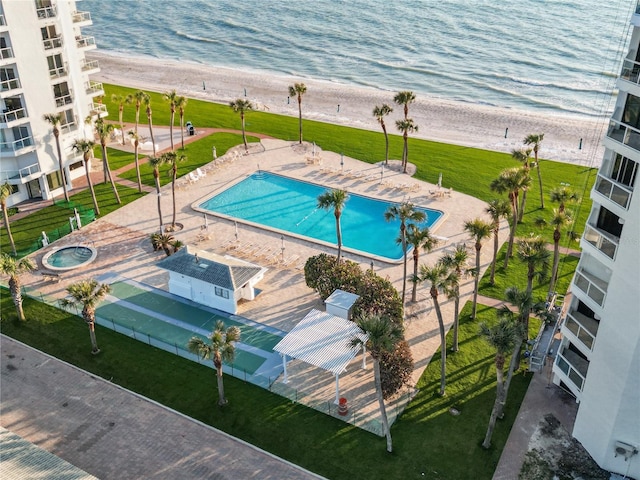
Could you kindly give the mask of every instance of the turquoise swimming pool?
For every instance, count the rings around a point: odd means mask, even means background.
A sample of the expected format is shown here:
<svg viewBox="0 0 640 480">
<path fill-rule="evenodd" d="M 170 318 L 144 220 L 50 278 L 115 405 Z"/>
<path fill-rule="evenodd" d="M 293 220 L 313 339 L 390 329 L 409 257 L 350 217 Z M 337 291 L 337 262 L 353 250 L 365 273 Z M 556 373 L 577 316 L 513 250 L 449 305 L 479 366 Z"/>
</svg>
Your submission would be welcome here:
<svg viewBox="0 0 640 480">
<path fill-rule="evenodd" d="M 268 172 L 257 172 L 199 204 L 200 208 L 209 212 L 247 221 L 267 227 L 331 244 L 337 243 L 334 210 L 327 211 L 317 208 L 317 198 L 328 189 L 319 185 L 301 181 Z M 341 217 L 343 248 L 395 261 L 402 259 L 402 247 L 395 242 L 399 233 L 400 221 L 386 222 L 383 214 L 393 203 L 350 193 Z M 426 221 L 420 225 L 431 227 L 443 216 L 443 212 L 430 209 L 422 209 L 426 216 Z"/>
</svg>

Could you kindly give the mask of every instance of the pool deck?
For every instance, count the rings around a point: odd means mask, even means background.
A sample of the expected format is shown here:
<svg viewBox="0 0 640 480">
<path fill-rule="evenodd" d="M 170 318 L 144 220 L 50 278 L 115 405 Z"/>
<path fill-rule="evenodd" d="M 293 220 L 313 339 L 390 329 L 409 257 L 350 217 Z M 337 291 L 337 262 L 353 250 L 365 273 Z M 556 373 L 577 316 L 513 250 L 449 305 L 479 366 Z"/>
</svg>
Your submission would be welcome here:
<svg viewBox="0 0 640 480">
<path fill-rule="evenodd" d="M 466 243 L 473 263 L 473 246 L 463 227 L 464 221 L 479 217 L 488 218 L 484 211 L 486 204 L 478 199 L 453 191 L 450 195 L 432 195 L 437 187 L 387 167 L 381 183 L 379 166 L 344 157 L 337 153 L 323 151 L 317 146 L 263 138 L 259 144 L 251 144 L 247 155 L 242 146 L 232 149 L 220 160 L 205 167 L 206 176 L 190 184 L 182 177 L 176 190 L 177 221 L 184 228 L 174 233 L 175 239 L 220 254 L 234 254 L 233 246 L 252 244 L 259 249 L 247 249 L 244 258 L 262 264 L 256 254 L 268 249 L 279 253 L 282 244 L 280 234 L 245 225 L 238 225 L 238 242 L 234 222 L 209 215 L 206 230 L 203 215 L 190 208 L 193 203 L 260 169 L 283 175 L 381 199 L 399 202 L 408 199 L 416 205 L 445 211 L 445 217 L 432 232 L 443 240 L 428 256 L 422 255 L 421 262 L 431 264 L 458 243 Z M 150 194 L 82 228 L 32 255 L 42 269 L 41 258 L 51 249 L 64 245 L 87 244 L 98 249 L 97 259 L 87 266 L 61 274 L 58 283 L 42 277 L 40 272 L 23 275 L 23 282 L 31 293 L 53 298 L 64 298 L 66 286 L 82 278 L 95 277 L 108 273 L 167 290 L 168 273 L 154 266 L 165 254 L 152 251 L 148 236 L 158 229 L 156 194 Z M 256 286 L 263 291 L 254 301 L 241 303 L 238 314 L 284 331 L 289 331 L 313 308 L 324 310 L 323 303 L 315 292 L 305 285 L 303 271 L 299 268 L 308 257 L 322 252 L 336 254 L 336 248 L 316 244 L 300 238 L 285 236 L 284 259 L 297 259 L 289 265 L 271 265 L 263 280 Z M 438 323 L 426 286 L 418 287 L 418 302 L 410 303 L 411 283 L 407 281 L 406 338 L 410 345 L 415 365 L 413 381 L 417 381 L 439 345 Z M 351 408 L 372 418 L 377 418 L 372 369 L 362 370 L 358 356 L 340 377 L 341 396 L 347 397 Z M 330 402 L 335 398 L 335 386 L 332 374 L 294 360 L 289 369 L 289 387 L 304 393 L 312 403 Z M 378 274 L 391 280 L 398 290 L 402 289 L 402 264 L 391 264 L 375 260 L 372 265 Z M 161 203 L 165 222 L 172 218 L 171 184 L 162 187 Z M 406 393 L 392 401 L 389 410 L 391 422 L 401 412 L 408 397 Z M 473 281 L 468 277 L 461 286 L 461 304 L 471 298 Z M 448 329 L 452 322 L 454 302 L 443 300 L 442 308 Z M 492 249 L 488 240 L 482 252 L 481 262 L 483 271 L 490 264 Z M 347 252 L 345 257 L 359 263 L 364 268 L 370 268 L 372 259 Z M 504 221 L 500 233 L 501 242 L 506 241 L 508 226 Z M 320 164 L 309 161 L 314 148 Z M 413 269 L 410 257 L 407 270 Z"/>
</svg>

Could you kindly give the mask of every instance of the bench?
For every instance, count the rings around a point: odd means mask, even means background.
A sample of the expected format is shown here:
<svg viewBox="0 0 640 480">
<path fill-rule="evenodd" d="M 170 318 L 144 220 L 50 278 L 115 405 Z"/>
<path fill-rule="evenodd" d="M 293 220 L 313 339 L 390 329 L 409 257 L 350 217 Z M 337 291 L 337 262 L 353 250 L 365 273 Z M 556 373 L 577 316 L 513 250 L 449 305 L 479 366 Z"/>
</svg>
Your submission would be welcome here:
<svg viewBox="0 0 640 480">
<path fill-rule="evenodd" d="M 46 280 L 58 282 L 60 281 L 60 275 L 56 273 L 50 272 L 43 272 L 45 271 L 41 272 L 44 279 Z"/>
</svg>

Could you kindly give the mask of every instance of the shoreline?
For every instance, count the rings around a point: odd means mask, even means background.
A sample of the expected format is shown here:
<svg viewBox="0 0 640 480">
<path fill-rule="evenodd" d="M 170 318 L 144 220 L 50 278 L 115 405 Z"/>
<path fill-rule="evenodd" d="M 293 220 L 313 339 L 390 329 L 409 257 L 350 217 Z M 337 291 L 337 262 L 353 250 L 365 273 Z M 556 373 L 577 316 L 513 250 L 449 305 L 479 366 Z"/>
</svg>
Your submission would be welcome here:
<svg viewBox="0 0 640 480">
<path fill-rule="evenodd" d="M 86 56 L 99 62 L 101 71 L 91 77 L 98 81 L 161 92 L 174 89 L 181 95 L 217 103 L 226 103 L 246 96 L 257 109 L 294 117 L 298 115 L 297 100 L 287 97 L 288 86 L 295 82 L 304 82 L 308 89 L 302 100 L 303 118 L 329 123 L 382 132 L 381 128 L 372 114 L 373 107 L 387 102 L 395 111 L 385 119 L 390 134 L 396 134 L 394 122 L 402 116 L 402 108 L 393 104 L 393 91 L 343 84 L 329 81 L 207 65 L 199 63 L 149 57 L 137 57 L 115 52 L 94 51 Z M 609 117 L 597 118 L 585 117 L 569 114 L 553 114 L 468 103 L 418 95 L 416 101 L 410 105 L 410 115 L 420 129 L 413 137 L 434 141 L 508 153 L 524 147 L 522 139 L 530 133 L 544 133 L 545 137 L 540 150 L 540 158 L 591 167 L 599 167 L 604 151 L 602 140 Z"/>
</svg>

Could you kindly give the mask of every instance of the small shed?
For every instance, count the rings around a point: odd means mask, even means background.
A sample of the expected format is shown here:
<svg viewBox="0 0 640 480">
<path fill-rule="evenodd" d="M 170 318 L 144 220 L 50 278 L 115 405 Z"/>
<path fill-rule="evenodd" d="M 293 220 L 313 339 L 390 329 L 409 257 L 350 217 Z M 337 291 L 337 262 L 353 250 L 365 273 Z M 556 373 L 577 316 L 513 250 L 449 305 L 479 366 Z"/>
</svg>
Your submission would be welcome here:
<svg viewBox="0 0 640 480">
<path fill-rule="evenodd" d="M 344 319 L 350 320 L 353 306 L 360 297 L 358 295 L 337 289 L 325 300 L 327 314 L 328 313 Z"/>
<path fill-rule="evenodd" d="M 266 268 L 229 256 L 224 256 L 187 246 L 158 262 L 158 266 L 169 271 L 169 289 L 171 293 L 225 312 L 235 314 L 239 300 L 253 300 L 255 296 L 255 285 L 263 278 Z"/>
<path fill-rule="evenodd" d="M 359 351 L 361 347 L 352 347 L 350 343 L 352 339 L 359 338 L 362 342 L 363 355 L 362 368 L 366 368 L 364 350 L 364 344 L 368 339 L 368 335 L 355 323 L 328 313 L 313 309 L 272 349 L 282 355 L 284 374 L 283 383 L 288 383 L 287 368 L 286 369 L 287 357 L 295 358 L 335 374 L 336 393 L 335 404 L 339 404 L 339 376 Z"/>
</svg>

